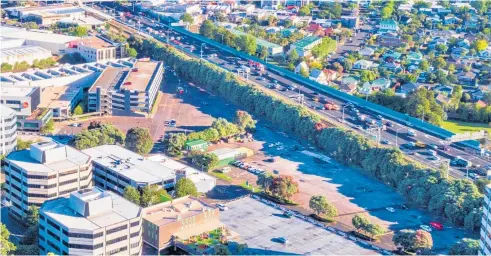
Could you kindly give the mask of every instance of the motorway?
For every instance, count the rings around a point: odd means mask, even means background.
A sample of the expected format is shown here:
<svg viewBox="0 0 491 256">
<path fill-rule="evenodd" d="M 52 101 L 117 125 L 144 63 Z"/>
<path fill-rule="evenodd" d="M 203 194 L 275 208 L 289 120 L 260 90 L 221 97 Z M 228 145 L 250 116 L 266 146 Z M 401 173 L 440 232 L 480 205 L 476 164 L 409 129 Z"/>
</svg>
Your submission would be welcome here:
<svg viewBox="0 0 491 256">
<path fill-rule="evenodd" d="M 366 125 L 357 118 L 357 112 L 373 119 L 377 119 L 376 115 L 362 106 L 351 107 L 345 103 L 314 91 L 275 73 L 266 71 L 261 73 L 254 71 L 247 78 L 252 82 L 276 92 L 280 95 L 293 99 L 317 112 L 335 123 L 352 129 L 366 136 L 373 138 L 373 134 L 377 134 L 376 129 L 370 129 L 370 135 L 365 129 Z M 416 136 L 408 136 L 409 127 L 403 124 L 381 119 L 384 124 L 388 122 L 392 125 L 385 130 L 380 130 L 380 141 L 385 144 L 399 147 L 409 157 L 434 168 L 449 165 L 450 161 L 458 156 L 470 161 L 476 166 L 486 166 L 491 163 L 459 148 L 444 146 L 446 142 L 436 137 L 416 131 Z M 133 16 L 131 24 L 127 21 L 119 21 L 133 27 L 136 23 L 141 31 L 147 31 L 148 27 L 152 27 L 154 31 L 158 30 L 159 34 L 151 34 L 155 39 L 167 43 L 167 37 L 178 39 L 179 44 L 175 47 L 200 58 L 200 55 L 203 49 L 203 58 L 230 71 L 235 72 L 244 65 L 248 66 L 248 60 L 239 59 L 227 52 L 209 45 L 202 46 L 202 42 L 178 33 L 174 30 L 161 29 L 165 24 L 158 25 L 154 22 L 142 16 Z M 356 49 L 364 40 L 366 35 L 363 31 L 356 34 L 351 43 L 339 47 L 335 56 L 339 56 L 346 51 Z M 438 158 L 432 161 L 427 148 L 416 149 L 407 147 L 408 143 L 417 141 L 428 145 L 432 144 L 438 146 L 436 150 Z M 467 169 L 459 168 L 451 166 L 449 175 L 456 178 L 465 178 Z M 320 98 L 338 105 L 343 108 L 339 111 L 323 109 L 323 104 L 316 100 Z M 276 88 L 272 88 L 271 84 L 277 84 Z M 244 76 L 243 72 L 239 74 Z"/>
</svg>

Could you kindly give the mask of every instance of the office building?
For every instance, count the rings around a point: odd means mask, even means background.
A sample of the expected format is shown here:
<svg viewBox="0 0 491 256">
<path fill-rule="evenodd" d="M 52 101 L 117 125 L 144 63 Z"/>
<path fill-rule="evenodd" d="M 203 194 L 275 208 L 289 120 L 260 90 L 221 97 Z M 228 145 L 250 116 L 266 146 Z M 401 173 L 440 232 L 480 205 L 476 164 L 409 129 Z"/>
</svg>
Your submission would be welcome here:
<svg viewBox="0 0 491 256">
<path fill-rule="evenodd" d="M 0 154 L 5 156 L 16 148 L 17 142 L 17 125 L 16 112 L 10 108 L 2 104 L 0 106 Z"/>
<path fill-rule="evenodd" d="M 2 84 L 1 91 L 0 104 L 4 104 L 15 111 L 17 115 L 17 130 L 34 131 L 39 131 L 52 117 L 53 113 L 51 109 L 42 108 L 38 108 L 41 97 L 41 90 L 39 87 L 17 86 Z"/>
<path fill-rule="evenodd" d="M 73 19 L 80 18 L 85 16 L 85 9 L 75 6 L 71 4 L 61 4 L 59 5 L 40 6 L 28 7 L 18 7 L 6 8 L 6 12 L 12 16 L 17 17 L 22 21 L 31 21 L 35 22 L 40 25 L 48 26 L 57 22 L 63 19 L 67 19 L 68 18 Z"/>
<path fill-rule="evenodd" d="M 49 58 L 53 57 L 50 51 L 41 47 L 37 46 L 23 46 L 11 48 L 6 48 L 2 46 L 1 49 L 1 63 L 7 63 L 13 66 L 16 63 L 26 62 L 31 65 L 32 65 L 35 60 L 40 60 Z"/>
<path fill-rule="evenodd" d="M 94 187 L 71 193 L 69 197 L 62 197 L 44 203 L 40 209 L 39 222 L 39 246 L 41 255 L 45 255 L 49 252 L 60 255 L 141 255 L 142 244 L 141 227 L 142 209 L 118 195 L 109 191 L 103 191 L 98 188 Z"/>
<path fill-rule="evenodd" d="M 41 102 L 38 107 L 42 109 L 50 109 L 53 113 L 53 117 L 61 120 L 65 119 L 70 116 L 73 110 L 79 102 L 83 100 L 83 88 L 77 85 L 67 85 L 65 86 L 55 86 L 47 87 L 43 88 L 41 95 Z"/>
<path fill-rule="evenodd" d="M 82 152 L 88 155 L 92 158 L 92 162 L 94 178 L 94 184 L 101 188 L 115 192 L 122 195 L 126 186 L 131 186 L 137 188 L 142 188 L 151 185 L 157 185 L 166 189 L 171 189 L 175 183 L 175 171 L 153 161 L 145 159 L 144 157 L 122 147 L 115 145 L 103 145 L 83 150 Z"/>
<path fill-rule="evenodd" d="M 477 255 L 491 255 L 491 185 L 487 185 L 485 190 L 483 206 L 483 214 L 481 223 L 480 236 L 480 243 L 479 241 L 480 248 Z"/>
<path fill-rule="evenodd" d="M 197 235 L 214 230 L 223 226 L 219 219 L 219 209 L 192 197 L 187 196 L 144 208 L 143 225 L 143 241 L 147 244 L 159 251 L 173 245 L 177 241 L 187 239 L 192 236 Z"/>
<path fill-rule="evenodd" d="M 20 218 L 25 216 L 29 206 L 41 206 L 45 201 L 69 194 L 69 193 L 92 186 L 92 176 L 90 160 L 89 156 L 71 147 L 53 142 L 39 142 L 31 145 L 29 150 L 16 151 L 9 154 L 6 158 L 5 172 L 6 178 L 6 199 L 12 204 L 8 212 L 15 217 Z"/>
<path fill-rule="evenodd" d="M 111 44 L 97 37 L 92 37 L 88 38 L 80 39 L 70 42 L 69 47 L 67 50 L 67 53 L 78 53 L 88 62 L 92 62 L 105 61 L 109 60 L 116 59 L 116 48 Z"/>
<path fill-rule="evenodd" d="M 148 60 L 138 60 L 130 67 L 107 67 L 88 91 L 88 108 L 89 112 L 100 112 L 115 115 L 130 115 L 138 113 L 143 114 L 148 114 L 151 110 L 156 96 L 163 78 L 163 66 L 162 62 L 156 62 Z"/>
</svg>

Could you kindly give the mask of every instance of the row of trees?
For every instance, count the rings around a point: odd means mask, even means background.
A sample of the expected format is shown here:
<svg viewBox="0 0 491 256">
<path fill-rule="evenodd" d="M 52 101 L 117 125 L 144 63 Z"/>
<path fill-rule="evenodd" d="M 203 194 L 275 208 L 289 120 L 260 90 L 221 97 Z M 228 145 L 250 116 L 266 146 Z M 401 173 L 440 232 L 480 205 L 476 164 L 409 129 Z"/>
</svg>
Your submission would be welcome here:
<svg viewBox="0 0 491 256">
<path fill-rule="evenodd" d="M 416 252 L 419 254 L 428 254 L 433 246 L 433 242 L 431 234 L 426 231 L 422 230 L 415 230 L 417 231 L 405 229 L 399 231 L 395 233 L 392 240 L 396 245 L 400 246 L 403 251 L 409 251 Z"/>
<path fill-rule="evenodd" d="M 25 61 L 19 62 L 14 63 L 14 65 L 7 63 L 2 63 L 0 67 L 2 73 L 3 72 L 20 72 L 25 71 L 30 68 L 36 68 L 45 69 L 53 66 L 57 63 L 52 57 L 44 59 L 37 60 L 37 59 L 33 61 L 32 65 Z"/>
<path fill-rule="evenodd" d="M 173 198 L 168 194 L 166 190 L 158 185 L 150 185 L 144 187 L 140 189 L 135 188 L 131 186 L 127 186 L 124 191 L 123 196 L 126 199 L 142 207 L 148 207 L 159 203 L 169 201 Z M 195 197 L 198 196 L 198 192 L 196 186 L 190 179 L 186 178 L 182 178 L 177 181 L 175 188 L 175 194 L 177 198 L 190 195 Z"/>
<path fill-rule="evenodd" d="M 126 135 L 119 129 L 109 124 L 94 123 L 94 122 L 89 125 L 88 129 L 85 129 L 75 135 L 75 138 L 70 142 L 72 146 L 80 150 L 102 145 L 113 144 L 124 144 L 126 148 L 139 154 L 144 155 L 149 153 L 153 147 L 153 141 L 149 131 L 147 128 L 133 127 L 127 131 Z"/>
<path fill-rule="evenodd" d="M 365 216 L 364 215 L 356 214 L 352 219 L 352 223 L 358 233 L 362 233 L 367 235 L 372 239 L 384 234 L 386 231 L 383 227 L 377 224 L 375 224 L 371 223 L 369 219 Z"/>
<path fill-rule="evenodd" d="M 313 143 L 316 147 L 344 165 L 360 170 L 376 178 L 385 184 L 393 187 L 410 202 L 420 207 L 425 208 L 436 215 L 449 218 L 454 224 L 463 225 L 470 229 L 477 229 L 480 224 L 481 209 L 483 198 L 473 183 L 469 181 L 456 179 L 449 180 L 444 177 L 445 170 L 428 168 L 406 158 L 401 151 L 395 148 L 380 148 L 376 146 L 368 139 L 352 131 L 334 127 L 322 129 L 315 129 L 316 125 L 321 122 L 321 118 L 304 107 L 288 103 L 279 98 L 269 95 L 252 85 L 242 82 L 232 73 L 224 70 L 212 64 L 189 57 L 170 46 L 160 44 L 153 40 L 137 38 L 131 38 L 130 42 L 143 56 L 152 56 L 156 59 L 164 61 L 176 71 L 179 76 L 200 86 L 215 94 L 223 97 L 235 104 L 244 108 L 249 112 L 274 124 L 277 129 L 289 133 L 298 138 Z"/>
<path fill-rule="evenodd" d="M 276 198 L 280 200 L 280 201 L 289 202 L 292 196 L 299 192 L 298 183 L 294 180 L 292 176 L 286 175 L 281 175 L 277 176 L 273 175 L 269 172 L 264 172 L 258 176 L 257 184 L 263 189 L 265 193 L 271 195 Z"/>
</svg>

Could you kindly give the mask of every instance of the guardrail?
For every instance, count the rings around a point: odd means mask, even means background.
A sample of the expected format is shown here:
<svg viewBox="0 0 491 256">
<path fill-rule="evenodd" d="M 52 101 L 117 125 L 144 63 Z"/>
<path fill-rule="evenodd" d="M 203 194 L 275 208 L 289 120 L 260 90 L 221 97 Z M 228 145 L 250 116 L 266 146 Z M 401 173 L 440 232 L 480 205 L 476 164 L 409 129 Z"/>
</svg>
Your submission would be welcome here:
<svg viewBox="0 0 491 256">
<path fill-rule="evenodd" d="M 327 86 L 323 85 L 294 73 L 288 70 L 266 62 L 256 57 L 249 55 L 205 37 L 191 32 L 179 27 L 172 27 L 171 25 L 172 30 L 208 44 L 239 57 L 252 60 L 263 64 L 267 69 L 298 83 L 324 93 L 339 100 L 347 102 L 351 102 L 382 116 L 388 119 L 399 122 L 399 123 L 408 124 L 415 129 L 445 140 L 456 134 L 447 130 L 402 113 L 393 110 L 380 105 L 376 104 Z M 479 146 L 479 142 L 475 141 L 460 142 L 467 147 L 476 148 Z M 167 24 L 160 23 L 161 26 L 169 27 Z"/>
</svg>

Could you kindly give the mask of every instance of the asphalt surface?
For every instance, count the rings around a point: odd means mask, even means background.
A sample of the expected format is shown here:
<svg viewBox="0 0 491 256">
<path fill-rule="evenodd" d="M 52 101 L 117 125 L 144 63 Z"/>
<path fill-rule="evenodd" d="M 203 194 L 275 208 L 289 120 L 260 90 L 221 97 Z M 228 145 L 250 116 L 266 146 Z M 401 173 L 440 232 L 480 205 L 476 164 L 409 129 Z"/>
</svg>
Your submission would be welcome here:
<svg viewBox="0 0 491 256">
<path fill-rule="evenodd" d="M 156 23 L 142 16 L 132 16 L 133 22 L 125 24 L 133 26 L 138 23 L 138 28 L 144 31 L 151 26 L 162 34 L 151 36 L 165 43 L 167 43 L 167 35 L 171 38 L 169 42 L 184 51 L 197 57 L 201 57 L 201 48 L 203 52 L 203 58 L 220 66 L 225 69 L 235 72 L 247 79 L 261 86 L 270 87 L 274 83 L 279 84 L 276 88 L 271 90 L 281 95 L 294 99 L 331 120 L 338 123 L 342 126 L 353 129 L 372 139 L 377 132 L 373 129 L 368 133 L 365 124 L 356 118 L 357 114 L 348 107 L 346 103 L 314 91 L 302 85 L 293 82 L 286 78 L 275 73 L 266 71 L 261 73 L 253 71 L 247 76 L 237 70 L 248 64 L 248 60 L 237 59 L 231 54 L 208 45 L 202 47 L 202 42 L 178 33 L 174 30 L 162 29 L 157 27 Z M 446 142 L 439 138 L 417 131 L 415 136 L 408 136 L 408 130 L 413 128 L 406 125 L 390 121 L 392 127 L 380 131 L 380 141 L 384 144 L 400 147 L 407 156 L 433 168 L 449 165 L 450 160 L 458 156 L 470 161 L 475 165 L 484 166 L 491 164 L 490 162 L 468 151 L 455 147 L 446 147 L 447 151 L 442 149 Z M 337 52 L 331 57 L 335 58 L 346 52 L 357 50 L 368 35 L 364 32 L 360 32 L 353 36 L 353 41 L 339 47 Z M 438 159 L 432 160 L 427 152 L 428 148 L 418 149 L 407 147 L 408 143 L 417 141 L 421 142 L 427 145 L 432 144 L 437 145 L 441 148 L 436 150 Z M 323 103 L 317 102 L 313 98 L 323 98 L 342 107 L 340 111 L 330 110 L 323 110 Z M 465 178 L 467 169 L 451 166 L 449 175 L 456 178 Z M 361 105 L 355 108 L 362 114 L 371 119 L 376 119 L 376 115 Z M 177 45 L 172 38 L 179 42 Z M 388 121 L 382 120 L 383 124 Z M 159 27 L 166 25 L 162 23 Z"/>
</svg>

